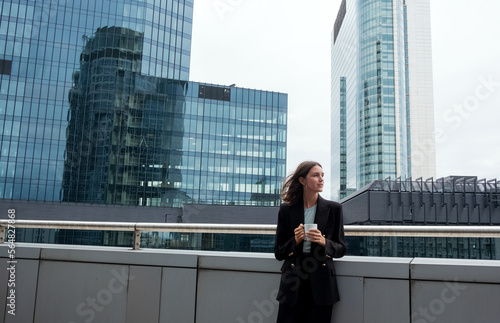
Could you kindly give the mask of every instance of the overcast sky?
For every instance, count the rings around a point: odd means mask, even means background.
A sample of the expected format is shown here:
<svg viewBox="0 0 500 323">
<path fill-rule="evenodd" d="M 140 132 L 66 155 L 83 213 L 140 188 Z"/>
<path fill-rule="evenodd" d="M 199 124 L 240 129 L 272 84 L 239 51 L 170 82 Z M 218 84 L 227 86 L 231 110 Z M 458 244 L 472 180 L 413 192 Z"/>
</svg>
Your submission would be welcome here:
<svg viewBox="0 0 500 323">
<path fill-rule="evenodd" d="M 304 159 L 316 160 L 323 164 L 327 181 L 323 195 L 328 198 L 330 193 L 330 44 L 332 27 L 341 1 L 337 0 L 195 0 L 190 79 L 194 81 L 228 85 L 235 83 L 239 87 L 288 93 L 288 153 L 287 172 L 292 171 Z M 497 33 L 500 29 L 500 0 L 431 0 L 436 141 L 437 178 L 450 175 L 471 175 L 489 179 L 500 177 L 500 38 Z"/>
</svg>

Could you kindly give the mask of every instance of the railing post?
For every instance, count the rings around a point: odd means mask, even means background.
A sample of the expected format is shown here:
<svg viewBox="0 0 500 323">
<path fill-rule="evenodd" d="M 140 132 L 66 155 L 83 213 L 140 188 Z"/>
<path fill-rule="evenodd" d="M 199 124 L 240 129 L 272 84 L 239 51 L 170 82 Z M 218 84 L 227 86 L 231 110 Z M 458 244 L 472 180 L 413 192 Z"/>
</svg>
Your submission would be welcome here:
<svg viewBox="0 0 500 323">
<path fill-rule="evenodd" d="M 134 250 L 138 250 L 140 249 L 140 245 L 141 233 L 139 230 L 135 229 L 134 232 L 133 249 Z"/>
<path fill-rule="evenodd" d="M 5 227 L 4 225 L 0 225 L 0 244 L 3 244 L 5 241 L 5 234 L 6 232 Z"/>
</svg>

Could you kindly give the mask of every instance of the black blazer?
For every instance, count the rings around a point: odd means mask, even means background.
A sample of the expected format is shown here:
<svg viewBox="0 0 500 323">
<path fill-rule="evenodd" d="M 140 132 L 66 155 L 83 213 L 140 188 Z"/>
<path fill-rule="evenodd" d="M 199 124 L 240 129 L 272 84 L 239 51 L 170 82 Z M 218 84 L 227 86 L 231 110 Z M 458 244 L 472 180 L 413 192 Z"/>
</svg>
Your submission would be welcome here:
<svg viewBox="0 0 500 323">
<path fill-rule="evenodd" d="M 298 204 L 291 206 L 286 204 L 282 204 L 279 211 L 274 252 L 277 260 L 284 260 L 281 270 L 281 278 L 279 292 L 277 298 L 278 302 L 294 306 L 297 302 L 301 278 L 309 277 L 313 293 L 313 297 L 315 305 L 331 305 L 340 299 L 337 286 L 334 264 L 331 258 L 340 258 L 345 255 L 346 249 L 344 238 L 342 207 L 340 203 L 327 200 L 319 196 L 318 198 L 315 219 L 318 228 L 326 238 L 325 248 L 312 242 L 310 255 L 303 255 L 303 241 L 296 246 L 295 240 L 294 229 L 304 222 L 304 208 L 302 199 Z"/>
</svg>

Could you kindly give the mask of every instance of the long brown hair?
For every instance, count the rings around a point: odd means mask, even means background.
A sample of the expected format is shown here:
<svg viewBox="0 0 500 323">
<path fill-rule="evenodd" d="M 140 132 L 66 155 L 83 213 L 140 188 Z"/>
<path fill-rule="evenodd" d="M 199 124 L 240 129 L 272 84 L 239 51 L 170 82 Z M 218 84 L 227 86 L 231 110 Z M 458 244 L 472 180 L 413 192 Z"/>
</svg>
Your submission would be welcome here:
<svg viewBox="0 0 500 323">
<path fill-rule="evenodd" d="M 284 202 L 290 205 L 294 205 L 298 203 L 303 197 L 303 187 L 299 180 L 300 177 L 306 177 L 309 172 L 314 166 L 318 166 L 323 167 L 318 162 L 310 161 L 304 161 L 297 167 L 295 171 L 286 177 L 283 184 L 281 197 Z"/>
</svg>

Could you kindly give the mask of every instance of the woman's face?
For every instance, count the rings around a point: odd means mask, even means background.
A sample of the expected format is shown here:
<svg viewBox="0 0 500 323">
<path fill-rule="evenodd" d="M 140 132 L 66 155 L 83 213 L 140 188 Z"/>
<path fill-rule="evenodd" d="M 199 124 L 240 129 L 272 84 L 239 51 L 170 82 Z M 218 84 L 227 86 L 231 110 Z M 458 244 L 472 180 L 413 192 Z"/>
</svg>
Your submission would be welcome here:
<svg viewBox="0 0 500 323">
<path fill-rule="evenodd" d="M 322 167 L 321 167 L 317 165 L 313 167 L 312 167 L 306 177 L 300 177 L 299 179 L 300 183 L 304 186 L 304 190 L 308 190 L 314 192 L 321 192 L 323 191 L 324 179 L 324 173 Z"/>
</svg>

